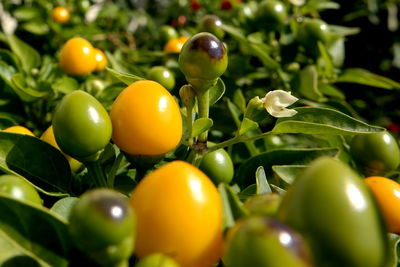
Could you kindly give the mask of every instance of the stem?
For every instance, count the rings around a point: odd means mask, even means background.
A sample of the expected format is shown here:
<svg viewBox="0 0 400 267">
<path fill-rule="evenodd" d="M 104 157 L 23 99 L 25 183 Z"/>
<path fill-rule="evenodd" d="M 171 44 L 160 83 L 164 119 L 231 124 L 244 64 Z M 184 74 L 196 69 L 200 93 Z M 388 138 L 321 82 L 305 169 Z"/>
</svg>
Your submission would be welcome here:
<svg viewBox="0 0 400 267">
<path fill-rule="evenodd" d="M 116 173 L 117 172 L 123 157 L 123 153 L 120 152 L 120 153 L 116 159 L 109 173 L 107 183 L 108 181 L 108 187 L 113 188 L 115 179 Z"/>
<path fill-rule="evenodd" d="M 199 91 L 195 92 L 197 93 L 198 106 L 199 118 L 208 118 L 209 116 L 209 90 L 205 90 L 203 91 Z M 208 131 L 205 131 L 198 136 L 198 141 L 202 142 L 206 142 L 207 140 Z"/>
<path fill-rule="evenodd" d="M 209 148 L 208 147 L 207 153 L 209 153 L 224 147 L 233 145 L 234 144 L 242 142 L 254 141 L 265 137 L 273 133 L 270 131 L 258 135 L 246 138 L 242 137 L 243 136 L 234 137 L 232 138 L 215 145 Z"/>
<path fill-rule="evenodd" d="M 192 129 L 193 123 L 192 114 L 193 106 L 187 107 L 186 108 L 186 120 L 188 136 L 188 142 L 189 146 L 192 145 L 193 141 L 192 136 L 191 138 L 192 133 Z"/>
<path fill-rule="evenodd" d="M 86 162 L 85 165 L 86 166 L 91 177 L 92 177 L 96 187 L 108 187 L 103 171 L 101 168 L 100 164 L 96 161 L 94 162 Z"/>
</svg>

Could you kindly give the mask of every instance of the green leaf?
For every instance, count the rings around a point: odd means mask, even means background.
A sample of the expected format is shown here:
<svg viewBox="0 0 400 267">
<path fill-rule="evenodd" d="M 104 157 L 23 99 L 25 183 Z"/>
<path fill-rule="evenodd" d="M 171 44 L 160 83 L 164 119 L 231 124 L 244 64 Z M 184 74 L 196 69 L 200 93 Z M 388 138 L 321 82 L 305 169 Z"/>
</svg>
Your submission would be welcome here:
<svg viewBox="0 0 400 267">
<path fill-rule="evenodd" d="M 241 89 L 236 89 L 233 94 L 233 96 L 232 100 L 235 105 L 243 112 L 245 111 L 246 107 L 246 100 Z"/>
<path fill-rule="evenodd" d="M 46 194 L 52 195 L 65 195 L 69 190 L 71 179 L 71 173 L 69 165 L 64 155 L 57 149 L 36 137 L 20 134 L 4 132 L 0 132 L 0 169 L 5 172 L 18 175 L 27 180 L 37 187 L 37 189 Z M 61 192 L 65 194 L 60 194 Z"/>
<path fill-rule="evenodd" d="M 230 186 L 224 183 L 220 183 L 218 186 L 218 190 L 222 201 L 223 209 L 223 222 L 224 228 L 229 228 L 234 225 L 236 220 L 245 216 L 248 214 L 248 211 L 244 208 L 242 203 L 239 199 L 237 195 Z"/>
<path fill-rule="evenodd" d="M 331 55 L 329 54 L 327 49 L 323 43 L 319 41 L 317 44 L 320 55 L 319 60 L 319 67 L 321 71 L 322 69 L 322 76 L 332 77 L 334 74 L 334 66 L 333 64 Z"/>
<path fill-rule="evenodd" d="M 70 211 L 73 206 L 79 199 L 80 198 L 74 197 L 67 197 L 63 198 L 54 203 L 50 210 L 55 213 L 59 215 L 62 218 L 67 221 L 70 213 Z"/>
<path fill-rule="evenodd" d="M 220 26 L 222 29 L 247 48 L 249 49 L 250 54 L 260 59 L 260 60 L 264 65 L 265 66 L 271 69 L 276 69 L 280 67 L 279 63 L 274 60 L 265 50 L 265 45 L 262 43 L 254 43 L 249 40 L 245 36 L 244 34 L 235 27 L 224 24 Z M 249 37 L 252 38 L 252 36 Z"/>
<path fill-rule="evenodd" d="M 390 79 L 370 72 L 364 69 L 358 68 L 348 68 L 350 69 L 345 69 L 337 79 L 336 82 L 338 83 L 342 82 L 349 83 L 353 83 L 370 86 L 385 89 L 400 89 L 400 83 L 394 81 Z"/>
<path fill-rule="evenodd" d="M 131 74 L 120 72 L 112 69 L 108 67 L 106 67 L 107 71 L 109 72 L 115 77 L 127 85 L 130 85 L 135 82 L 140 80 L 144 80 L 144 78 Z"/>
<path fill-rule="evenodd" d="M 212 127 L 213 123 L 212 119 L 208 118 L 200 118 L 196 120 L 195 120 L 193 124 L 192 131 L 192 136 L 190 137 L 195 137 L 206 131 L 207 131 Z"/>
<path fill-rule="evenodd" d="M 248 41 L 247 40 L 245 36 L 238 28 L 238 27 L 231 26 L 226 24 L 222 24 L 221 27 L 223 30 L 229 34 L 238 41 L 244 42 Z"/>
<path fill-rule="evenodd" d="M 11 65 L 15 68 L 18 69 L 20 66 L 18 60 L 13 53 L 12 53 L 8 50 L 4 49 L 0 49 L 0 61 L 6 62 L 7 64 Z"/>
<path fill-rule="evenodd" d="M 268 182 L 266 176 L 264 169 L 261 165 L 260 167 L 257 168 L 255 176 L 256 176 L 256 181 L 257 189 L 256 193 L 259 194 L 263 194 L 272 193 L 271 187 L 270 187 Z"/>
<path fill-rule="evenodd" d="M 345 99 L 345 96 L 342 91 L 341 91 L 337 88 L 334 86 L 330 84 L 319 84 L 319 86 L 318 88 L 321 93 L 325 95 L 329 96 L 343 100 Z"/>
<path fill-rule="evenodd" d="M 48 25 L 45 23 L 41 21 L 29 21 L 31 22 L 24 23 L 21 27 L 25 30 L 36 35 L 43 35 L 48 33 L 50 29 Z"/>
<path fill-rule="evenodd" d="M 11 81 L 11 77 L 15 74 L 15 68 L 2 61 L 0 61 L 0 80 L 2 80 L 9 88 L 14 89 L 15 87 Z"/>
<path fill-rule="evenodd" d="M 0 254 L 0 262 L 2 266 L 61 266 L 68 266 L 68 256 L 71 245 L 67 225 L 63 220 L 51 214 L 46 208 L 22 202 L 0 194 L 0 209 L 1 213 L 0 228 L 0 244 L 6 243 L 7 247 L 1 246 Z M 36 261 L 37 265 L 5 265 L 8 263 L 18 262 L 17 257 L 23 257 L 28 263 L 32 263 Z"/>
<path fill-rule="evenodd" d="M 299 112 L 292 117 L 282 118 L 278 119 L 275 126 L 272 130 L 273 133 L 292 133 L 315 134 L 333 134 L 337 135 L 354 134 L 362 134 L 380 132 L 384 130 L 383 128 L 376 126 L 372 126 L 336 110 L 326 108 L 310 107 L 295 108 Z"/>
<path fill-rule="evenodd" d="M 13 35 L 7 35 L 7 40 L 11 50 L 17 57 L 21 63 L 23 69 L 26 73 L 30 73 L 32 69 L 37 67 L 39 66 L 41 62 L 41 58 L 39 53 L 34 49 L 26 43 L 21 40 L 17 37 Z"/>
<path fill-rule="evenodd" d="M 285 184 L 286 185 L 290 185 L 307 166 L 305 165 L 275 165 L 271 167 L 275 175 L 281 179 Z"/>
<path fill-rule="evenodd" d="M 20 73 L 15 73 L 17 74 L 12 75 L 11 80 L 12 84 L 14 85 L 13 88 L 15 92 L 20 98 L 22 101 L 27 102 L 32 102 L 45 96 L 48 95 L 48 92 L 42 91 L 37 91 L 31 88 L 26 84 L 24 76 Z"/>
<path fill-rule="evenodd" d="M 63 76 L 55 81 L 52 86 L 52 89 L 57 92 L 64 93 L 62 94 L 67 94 L 79 88 L 79 85 L 77 81 L 73 78 L 67 76 Z"/>
<path fill-rule="evenodd" d="M 331 58 L 331 60 L 334 66 L 340 68 L 338 67 L 342 67 L 343 64 L 345 59 L 345 41 L 343 37 L 337 36 L 331 39 L 334 39 L 328 44 L 327 49 Z"/>
<path fill-rule="evenodd" d="M 240 136 L 246 133 L 247 132 L 254 130 L 259 128 L 259 127 L 258 123 L 254 121 L 247 118 L 244 118 L 240 125 L 239 134 Z"/>
<path fill-rule="evenodd" d="M 360 33 L 361 29 L 357 27 L 347 27 L 339 25 L 334 25 L 330 24 L 329 27 L 330 31 L 331 31 L 336 34 L 342 36 L 356 35 L 356 34 Z"/>
<path fill-rule="evenodd" d="M 265 67 L 272 69 L 278 69 L 280 65 L 279 64 L 279 63 L 274 60 L 265 50 L 262 46 L 264 45 L 262 44 L 257 44 L 247 43 L 245 44 L 249 49 L 251 54 L 256 57 L 262 62 Z"/>
<path fill-rule="evenodd" d="M 214 86 L 209 89 L 209 105 L 213 105 L 214 104 L 224 95 L 225 91 L 225 85 L 222 79 L 218 77 L 217 82 Z"/>
<path fill-rule="evenodd" d="M 13 14 L 13 16 L 19 20 L 24 21 L 40 18 L 42 16 L 41 11 L 40 9 L 33 6 L 23 6 L 14 10 L 12 14 Z"/>
<path fill-rule="evenodd" d="M 315 65 L 309 65 L 299 72 L 299 83 L 298 90 L 302 95 L 311 100 L 318 101 L 323 101 L 324 99 L 323 95 L 322 94 L 318 89 L 318 73 L 316 68 Z"/>
<path fill-rule="evenodd" d="M 265 152 L 257 155 L 247 160 L 241 165 L 237 171 L 237 179 L 238 183 L 241 187 L 249 185 L 254 183 L 254 174 L 259 166 L 263 166 L 264 170 L 266 171 L 267 177 L 272 175 L 272 166 L 277 165 L 306 165 L 313 160 L 321 156 L 328 156 L 333 157 L 338 154 L 338 149 L 334 148 L 297 148 L 295 149 L 278 149 Z"/>
<path fill-rule="evenodd" d="M 253 196 L 257 195 L 257 186 L 256 184 L 252 184 L 250 185 L 238 193 L 238 196 L 241 201 L 244 201 Z"/>
</svg>

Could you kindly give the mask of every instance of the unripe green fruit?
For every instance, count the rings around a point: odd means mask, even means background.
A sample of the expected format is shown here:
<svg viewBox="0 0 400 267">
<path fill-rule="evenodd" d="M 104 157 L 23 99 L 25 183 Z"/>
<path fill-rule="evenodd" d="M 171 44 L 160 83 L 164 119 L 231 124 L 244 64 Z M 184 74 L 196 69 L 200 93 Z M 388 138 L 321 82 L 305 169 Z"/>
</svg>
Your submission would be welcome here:
<svg viewBox="0 0 400 267">
<path fill-rule="evenodd" d="M 212 33 L 201 32 L 191 37 L 184 45 L 179 56 L 179 65 L 181 70 L 184 74 L 188 82 L 194 86 L 195 90 L 203 89 L 204 88 L 208 89 L 215 83 L 217 78 L 221 76 L 226 70 L 228 63 L 227 50 L 224 44 L 216 37 Z"/>
<path fill-rule="evenodd" d="M 14 175 L 8 174 L 0 175 L 0 193 L 10 196 L 12 198 L 37 204 L 42 205 L 42 200 L 34 187 L 26 181 L 19 177 Z"/>
<path fill-rule="evenodd" d="M 364 169 L 366 176 L 377 175 L 384 175 L 388 172 L 396 169 L 400 163 L 400 150 L 396 140 L 389 132 L 385 131 L 384 132 L 356 135 L 352 140 L 350 144 L 350 152 L 352 156 L 356 161 Z"/>
<path fill-rule="evenodd" d="M 222 22 L 221 20 L 218 16 L 214 15 L 205 15 L 200 22 L 200 23 L 199 27 L 200 31 L 208 32 L 213 34 L 218 38 L 222 39 L 224 37 L 225 33 L 225 31 L 221 28 L 222 24 Z"/>
<path fill-rule="evenodd" d="M 282 223 L 272 218 L 257 216 L 253 216 L 238 221 L 233 228 L 228 231 L 225 253 L 223 258 L 224 266 L 231 267 L 243 267 L 247 266 L 256 267 L 310 267 L 312 266 L 309 248 L 300 235 Z"/>
<path fill-rule="evenodd" d="M 52 123 L 55 138 L 58 145 L 63 152 L 72 157 L 77 159 L 82 162 L 95 160 L 97 154 L 102 151 L 109 142 L 111 138 L 112 130 L 111 120 L 106 110 L 98 100 L 89 94 L 81 90 L 77 90 L 65 95 L 55 110 Z"/>
<path fill-rule="evenodd" d="M 331 158 L 324 157 L 316 160 L 296 179 L 284 196 L 277 215 L 278 219 L 299 232 L 306 237 L 316 258 L 316 266 L 337 266 L 370 267 L 384 266 L 386 261 L 388 248 L 387 244 L 386 233 L 383 222 L 371 193 L 362 179 L 347 165 Z"/>
<path fill-rule="evenodd" d="M 257 16 L 259 24 L 262 28 L 269 30 L 278 30 L 285 24 L 287 17 L 287 10 L 285 5 L 281 1 L 271 0 L 265 0 L 260 3 L 258 9 Z"/>
<path fill-rule="evenodd" d="M 151 80 L 155 81 L 159 83 L 163 86 L 169 91 L 171 91 L 175 86 L 175 77 L 173 73 L 167 68 L 163 66 L 154 66 L 149 70 L 148 75 L 148 79 Z"/>
<path fill-rule="evenodd" d="M 69 219 L 69 228 L 72 238 L 79 249 L 86 252 L 94 261 L 104 266 L 114 264 L 128 259 L 131 255 L 134 247 L 134 243 L 136 224 L 136 217 L 132 209 L 128 203 L 128 199 L 124 196 L 116 191 L 108 189 L 97 189 L 84 193 L 71 209 Z"/>
<path fill-rule="evenodd" d="M 161 253 L 155 253 L 147 256 L 140 260 L 139 263 L 134 266 L 136 267 L 180 267 L 180 265 L 173 259 Z"/>
</svg>

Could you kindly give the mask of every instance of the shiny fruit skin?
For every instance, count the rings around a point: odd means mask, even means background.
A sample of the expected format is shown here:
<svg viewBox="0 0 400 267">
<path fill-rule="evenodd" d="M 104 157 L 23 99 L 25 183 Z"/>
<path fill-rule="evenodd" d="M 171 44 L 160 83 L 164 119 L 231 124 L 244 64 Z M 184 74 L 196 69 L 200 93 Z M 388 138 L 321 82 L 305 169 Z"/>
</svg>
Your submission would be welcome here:
<svg viewBox="0 0 400 267">
<path fill-rule="evenodd" d="M 133 155 L 157 156 L 168 152 L 174 149 L 180 141 L 182 136 L 182 119 L 178 104 L 169 92 L 163 86 L 156 82 L 147 80 L 141 80 L 133 83 L 122 91 L 113 103 L 110 114 L 113 127 L 113 141 L 121 150 L 128 154 Z"/>
<path fill-rule="evenodd" d="M 9 127 L 3 130 L 3 131 L 8 132 L 22 134 L 33 136 L 36 136 L 31 132 L 33 131 L 31 131 L 25 127 L 21 126 L 12 126 L 10 127 Z"/>
<path fill-rule="evenodd" d="M 218 16 L 214 15 L 205 15 L 201 20 L 199 25 L 200 31 L 207 32 L 214 34 L 217 38 L 221 39 L 224 37 L 225 33 L 223 29 L 221 28 L 222 24 L 223 24 L 221 19 Z"/>
<path fill-rule="evenodd" d="M 173 39 L 177 39 L 179 36 L 175 28 L 171 26 L 167 25 L 162 25 L 160 28 L 160 36 L 163 43 L 169 42 L 168 41 Z"/>
<path fill-rule="evenodd" d="M 56 142 L 63 152 L 81 161 L 86 161 L 104 149 L 111 139 L 112 131 L 112 127 L 110 117 L 105 109 L 98 100 L 89 94 L 81 90 L 77 90 L 65 95 L 57 107 L 53 115 L 53 119 L 52 124 Z"/>
<path fill-rule="evenodd" d="M 350 153 L 357 163 L 363 167 L 367 176 L 374 175 L 384 175 L 386 172 L 394 170 L 399 166 L 400 160 L 400 151 L 399 146 L 395 138 L 387 131 L 375 133 L 358 135 L 351 140 L 350 147 Z"/>
<path fill-rule="evenodd" d="M 179 56 L 179 65 L 181 70 L 184 74 L 188 82 L 197 88 L 198 87 L 202 87 L 210 81 L 214 81 L 224 73 L 228 64 L 227 50 L 224 44 L 216 37 L 212 33 L 202 32 L 193 36 L 185 43 Z"/>
<path fill-rule="evenodd" d="M 159 83 L 163 86 L 169 91 L 173 90 L 175 86 L 175 77 L 173 73 L 167 68 L 163 66 L 154 66 L 149 70 L 148 75 L 148 79 L 151 80 L 155 81 Z"/>
<path fill-rule="evenodd" d="M 56 23 L 64 24 L 68 22 L 69 22 L 70 17 L 70 13 L 68 9 L 66 7 L 58 6 L 59 7 L 55 7 L 52 11 L 52 17 L 53 21 L 58 22 Z"/>
<path fill-rule="evenodd" d="M 371 176 L 364 180 L 373 194 L 377 202 L 384 219 L 389 232 L 394 233 L 400 233 L 400 184 L 390 179 L 383 177 L 375 176 Z"/>
<path fill-rule="evenodd" d="M 218 149 L 218 150 L 208 153 L 204 155 L 200 164 L 199 169 L 203 171 L 215 184 L 224 183 L 229 184 L 232 180 L 234 176 L 234 168 L 232 160 L 229 154 L 223 149 Z"/>
<path fill-rule="evenodd" d="M 184 36 L 183 36 L 176 39 L 172 39 L 167 41 L 167 42 L 164 46 L 163 51 L 169 53 L 180 53 L 183 46 L 188 39 L 188 37 Z"/>
<path fill-rule="evenodd" d="M 66 154 L 62 152 L 57 143 L 55 139 L 53 128 L 52 126 L 49 126 L 43 134 L 41 135 L 40 139 L 51 145 L 57 149 L 61 151 L 68 161 L 69 164 L 72 172 L 78 172 L 83 168 L 83 164 L 77 160 Z"/>
<path fill-rule="evenodd" d="M 14 199 L 34 203 L 42 206 L 42 200 L 39 195 L 35 188 L 29 183 L 21 178 L 17 176 L 9 174 L 0 175 L 0 194 L 4 194 L 9 196 Z"/>
<path fill-rule="evenodd" d="M 115 264 L 128 259 L 131 255 L 134 248 L 134 242 L 136 227 L 136 217 L 126 197 L 119 192 L 109 189 L 101 188 L 88 191 L 82 195 L 78 201 L 76 201 L 69 214 L 69 230 L 72 238 L 77 246 L 94 260 L 104 266 L 116 266 Z"/>
<path fill-rule="evenodd" d="M 154 253 L 145 257 L 138 262 L 135 266 L 136 267 L 180 267 L 178 263 L 172 258 L 165 255 L 161 253 Z"/>
<path fill-rule="evenodd" d="M 96 61 L 96 64 L 95 71 L 100 71 L 104 70 L 107 64 L 107 60 L 106 56 L 103 51 L 97 48 L 94 48 L 95 57 Z"/>
<path fill-rule="evenodd" d="M 277 220 L 268 217 L 256 216 L 252 216 L 240 220 L 228 231 L 227 235 L 223 261 L 225 267 L 242 267 L 246 266 L 257 267 L 309 267 L 313 266 L 311 259 L 309 247 L 301 235 L 294 231 L 290 228 Z"/>
<path fill-rule="evenodd" d="M 299 26 L 298 35 L 297 33 L 297 38 L 301 44 L 307 48 L 312 50 L 311 52 L 315 52 L 319 50 L 317 44 L 319 40 L 323 45 L 328 43 L 330 36 L 330 32 L 329 27 L 324 21 L 317 19 L 305 19 Z"/>
<path fill-rule="evenodd" d="M 257 14 L 259 23 L 265 28 L 271 30 L 277 30 L 281 29 L 284 25 L 286 21 L 287 17 L 287 9 L 285 5 L 281 1 L 271 0 L 265 0 L 260 3 L 258 8 L 258 12 Z"/>
<path fill-rule="evenodd" d="M 312 162 L 309 166 L 295 181 L 289 188 L 284 196 L 277 215 L 278 219 L 304 236 L 310 244 L 316 259 L 316 266 L 338 266 L 369 267 L 384 266 L 388 251 L 385 228 L 374 199 L 363 180 L 349 166 L 332 158 L 322 157 Z"/>
<path fill-rule="evenodd" d="M 90 73 L 95 70 L 97 63 L 94 49 L 92 45 L 86 40 L 82 38 L 76 37 L 70 39 L 66 42 L 61 50 L 60 55 L 60 66 L 63 71 L 67 74 L 80 76 L 81 75 L 86 75 Z"/>
<path fill-rule="evenodd" d="M 136 246 L 135 253 L 140 259 L 152 253 L 163 253 L 173 258 L 183 267 L 209 267 L 218 261 L 222 252 L 222 204 L 217 189 L 207 176 L 198 169 L 190 164 L 182 161 L 173 161 L 152 172 L 142 179 L 132 193 L 131 204 L 138 218 Z"/>
</svg>

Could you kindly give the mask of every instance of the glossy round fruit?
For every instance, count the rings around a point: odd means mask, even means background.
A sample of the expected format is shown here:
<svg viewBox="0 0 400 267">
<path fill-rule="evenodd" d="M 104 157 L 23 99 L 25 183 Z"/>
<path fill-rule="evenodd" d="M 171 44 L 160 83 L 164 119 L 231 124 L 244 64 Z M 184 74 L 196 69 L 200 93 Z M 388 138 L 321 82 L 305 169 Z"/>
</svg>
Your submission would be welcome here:
<svg viewBox="0 0 400 267">
<path fill-rule="evenodd" d="M 135 266 L 136 267 L 180 267 L 178 263 L 172 258 L 165 255 L 161 253 L 155 253 L 147 256 L 140 260 Z"/>
<path fill-rule="evenodd" d="M 69 164 L 72 172 L 79 172 L 84 166 L 82 163 L 68 155 L 62 152 L 57 143 L 55 139 L 53 128 L 52 126 L 49 126 L 46 130 L 41 136 L 40 139 L 51 145 L 57 149 L 61 151 L 68 161 Z"/>
<path fill-rule="evenodd" d="M 171 53 L 180 53 L 183 46 L 189 38 L 185 36 L 183 36 L 176 39 L 172 39 L 167 42 L 164 47 L 164 52 Z"/>
<path fill-rule="evenodd" d="M 390 179 L 383 177 L 376 176 L 372 176 L 367 178 L 364 180 L 373 194 L 378 204 L 380 210 L 384 218 L 387 227 L 389 232 L 396 233 L 400 233 L 400 212 L 399 214 L 400 206 L 400 184 Z"/>
<path fill-rule="evenodd" d="M 363 167 L 367 176 L 374 175 L 383 175 L 387 172 L 395 169 L 399 166 L 400 160 L 400 152 L 398 144 L 394 137 L 389 132 L 385 131 L 376 133 L 356 135 L 352 140 L 350 144 L 350 152 L 355 161 Z"/>
<path fill-rule="evenodd" d="M 2 131 L 15 133 L 28 135 L 32 136 L 35 136 L 28 128 L 21 126 L 13 126 L 9 127 Z"/>
<path fill-rule="evenodd" d="M 193 36 L 185 43 L 179 56 L 179 65 L 181 70 L 184 74 L 188 82 L 192 84 L 196 88 L 201 87 L 210 81 L 213 81 L 222 75 L 226 70 L 228 62 L 227 51 L 224 44 L 216 37 L 210 33 L 202 32 Z"/>
<path fill-rule="evenodd" d="M 205 15 L 201 20 L 199 26 L 199 30 L 204 32 L 208 32 L 213 34 L 218 38 L 222 39 L 224 37 L 225 33 L 225 31 L 221 28 L 222 24 L 222 21 L 218 16 L 214 15 Z"/>
<path fill-rule="evenodd" d="M 282 223 L 272 218 L 257 216 L 253 216 L 238 221 L 235 226 L 228 231 L 223 261 L 225 267 L 242 267 L 246 266 L 257 267 L 309 267 L 314 266 L 311 260 L 310 251 L 306 243 L 300 235 Z"/>
<path fill-rule="evenodd" d="M 330 33 L 329 27 L 324 21 L 317 19 L 305 19 L 299 26 L 297 37 L 300 43 L 307 48 L 314 50 L 318 50 L 317 44 L 318 40 L 324 44 L 328 44 Z"/>
<path fill-rule="evenodd" d="M 42 205 L 42 200 L 36 190 L 31 184 L 19 177 L 14 175 L 4 174 L 6 175 L 0 175 L 0 194 L 6 194 L 12 198 L 33 203 L 40 205 Z"/>
<path fill-rule="evenodd" d="M 90 73 L 95 70 L 97 63 L 95 54 L 93 46 L 86 40 L 82 38 L 76 37 L 70 39 L 66 42 L 61 50 L 60 55 L 60 66 L 63 71 L 67 74 L 72 75 L 86 75 Z"/>
<path fill-rule="evenodd" d="M 141 258 L 156 252 L 163 253 L 173 258 L 183 267 L 207 267 L 217 262 L 222 252 L 222 205 L 217 189 L 207 176 L 194 166 L 182 161 L 173 161 L 152 172 L 142 179 L 132 193 L 131 204 L 138 218 L 136 247 L 135 254 Z"/>
<path fill-rule="evenodd" d="M 322 157 L 316 160 L 300 175 L 290 187 L 284 196 L 277 215 L 278 219 L 299 232 L 308 239 L 316 259 L 316 266 L 338 266 L 369 267 L 384 266 L 387 256 L 387 245 L 385 229 L 374 199 L 363 180 L 347 165 L 331 158 Z"/>
<path fill-rule="evenodd" d="M 174 27 L 167 25 L 162 25 L 160 28 L 160 33 L 161 41 L 164 43 L 168 42 L 170 40 L 174 39 L 178 39 L 179 36 L 177 32 Z"/>
<path fill-rule="evenodd" d="M 77 90 L 66 95 L 58 105 L 53 115 L 53 119 L 52 124 L 55 137 L 57 143 L 63 152 L 83 162 L 95 160 L 97 154 L 102 151 L 109 142 L 111 138 L 112 130 L 111 120 L 107 112 L 98 100 L 89 94 L 81 90 Z"/>
<path fill-rule="evenodd" d="M 53 21 L 58 22 L 56 23 L 64 24 L 68 22 L 70 18 L 70 13 L 68 9 L 66 7 L 58 6 L 59 7 L 55 7 L 52 11 L 52 17 Z"/>
<path fill-rule="evenodd" d="M 233 163 L 229 154 L 223 149 L 219 149 L 203 156 L 202 160 L 199 167 L 215 184 L 224 183 L 228 184 L 232 181 L 234 174 L 234 168 Z"/>
<path fill-rule="evenodd" d="M 171 91 L 175 86 L 175 77 L 173 73 L 167 68 L 163 66 L 154 66 L 149 70 L 148 75 L 148 79 L 151 80 L 158 82 L 168 90 Z"/>
<path fill-rule="evenodd" d="M 107 64 L 107 60 L 106 56 L 103 51 L 97 48 L 94 48 L 95 58 L 96 62 L 96 66 L 94 70 L 96 71 L 100 71 L 104 70 Z"/>
<path fill-rule="evenodd" d="M 169 92 L 163 86 L 156 82 L 147 80 L 141 80 L 133 83 L 122 91 L 113 103 L 110 114 L 113 127 L 113 141 L 121 150 L 128 154 L 133 155 L 155 156 L 164 154 L 174 149 L 180 141 L 182 136 L 182 119 L 178 104 Z"/>
<path fill-rule="evenodd" d="M 259 24 L 263 28 L 270 30 L 279 30 L 285 24 L 287 17 L 287 9 L 285 5 L 281 1 L 273 0 L 264 0 L 259 4 L 257 16 L 258 18 Z"/>
<path fill-rule="evenodd" d="M 69 217 L 69 230 L 74 241 L 77 246 L 94 260 L 104 266 L 117 266 L 112 265 L 127 259 L 130 257 L 134 248 L 134 243 L 136 224 L 136 217 L 125 196 L 116 191 L 108 189 L 96 189 L 84 193 L 71 209 Z"/>
</svg>

